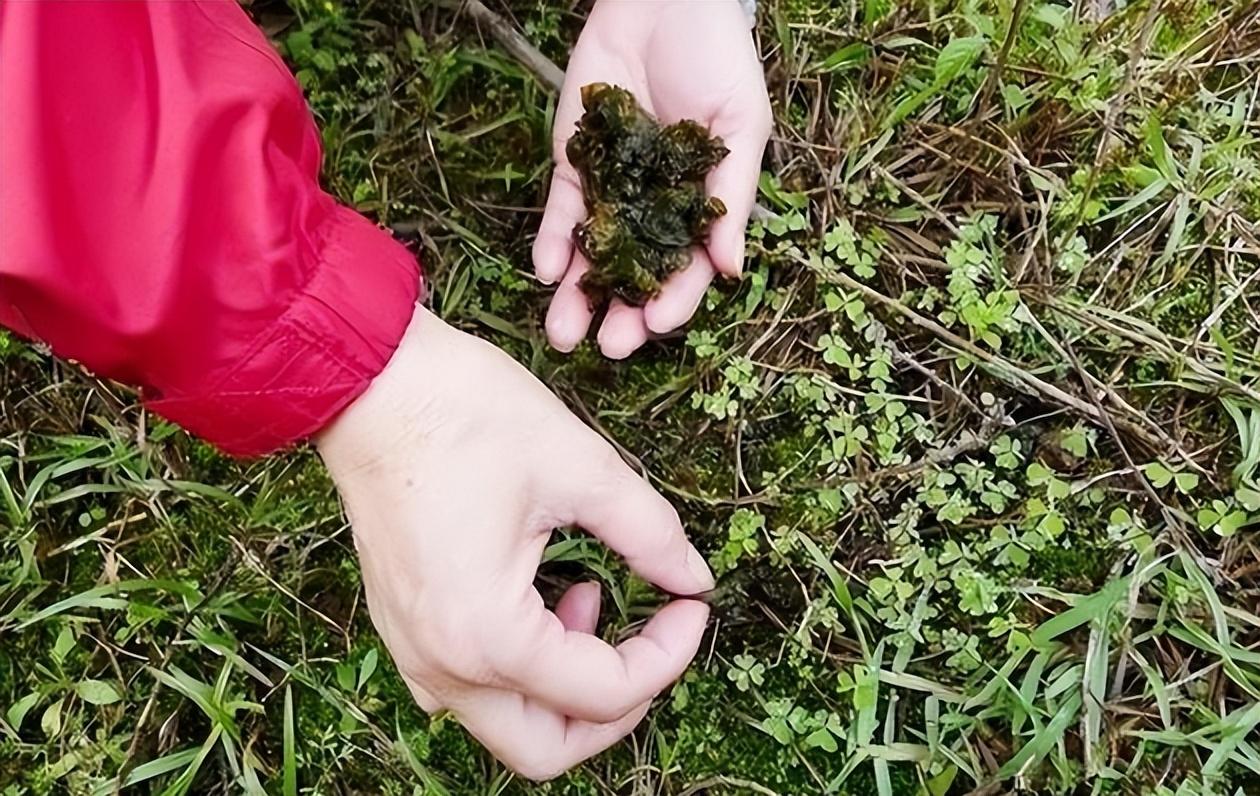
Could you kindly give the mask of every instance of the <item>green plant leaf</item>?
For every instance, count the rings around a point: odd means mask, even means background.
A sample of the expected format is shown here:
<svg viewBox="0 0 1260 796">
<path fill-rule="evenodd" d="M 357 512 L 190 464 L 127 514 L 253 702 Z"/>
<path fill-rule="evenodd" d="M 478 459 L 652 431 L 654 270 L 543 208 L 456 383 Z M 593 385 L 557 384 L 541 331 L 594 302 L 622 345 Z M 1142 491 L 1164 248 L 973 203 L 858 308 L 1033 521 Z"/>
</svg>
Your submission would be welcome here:
<svg viewBox="0 0 1260 796">
<path fill-rule="evenodd" d="M 959 771 L 958 767 L 954 765 L 948 765 L 939 773 L 927 780 L 922 791 L 922 796 L 947 796 Z"/>
<path fill-rule="evenodd" d="M 1071 493 L 1071 488 L 1069 483 L 1056 477 L 1049 480 L 1046 492 L 1047 496 L 1053 500 L 1061 500 L 1067 498 Z"/>
<path fill-rule="evenodd" d="M 103 706 L 113 704 L 120 700 L 121 696 L 113 685 L 104 681 L 90 679 L 79 682 L 75 688 L 76 693 L 87 703 L 97 706 Z"/>
<path fill-rule="evenodd" d="M 1028 465 L 1026 472 L 1026 476 L 1030 485 L 1035 486 L 1039 486 L 1054 477 L 1054 472 L 1040 462 L 1034 461 Z"/>
<path fill-rule="evenodd" d="M 1225 537 L 1232 536 L 1240 529 L 1249 523 L 1249 517 L 1244 511 L 1236 510 L 1220 518 L 1216 529 L 1218 534 Z"/>
<path fill-rule="evenodd" d="M 859 66 L 869 60 L 871 53 L 869 46 L 861 42 L 854 42 L 837 49 L 815 68 L 817 72 L 834 72 Z"/>
<path fill-rule="evenodd" d="M 1194 473 L 1184 472 L 1179 472 L 1174 475 L 1174 482 L 1178 490 L 1187 494 L 1192 493 L 1198 485 L 1200 480 L 1198 475 Z"/>
<path fill-rule="evenodd" d="M 186 766 L 195 759 L 202 750 L 199 746 L 172 753 L 137 766 L 128 773 L 122 784 L 122 788 L 127 788 Z M 93 796 L 108 796 L 117 792 L 115 785 L 116 780 L 106 780 L 92 791 Z"/>
<path fill-rule="evenodd" d="M 838 749 L 838 745 L 834 737 L 824 728 L 819 728 L 810 733 L 805 739 L 806 746 L 820 748 L 828 752 L 836 752 Z"/>
<path fill-rule="evenodd" d="M 1074 606 L 1039 625 L 1032 633 L 1031 640 L 1035 647 L 1043 648 L 1056 638 L 1092 620 L 1100 620 L 1126 594 L 1129 583 L 1129 576 L 1108 582 L 1101 590 L 1078 601 Z"/>
<path fill-rule="evenodd" d="M 1158 462 L 1153 462 L 1142 468 L 1144 473 L 1154 487 L 1158 488 L 1162 488 L 1168 485 L 1173 479 L 1174 473 L 1162 463 Z"/>
<path fill-rule="evenodd" d="M 1221 518 L 1220 514 L 1212 508 L 1204 507 L 1198 511 L 1196 517 L 1199 527 L 1204 530 L 1212 528 Z"/>
<path fill-rule="evenodd" d="M 296 740 L 294 707 L 291 686 L 287 685 L 285 691 L 284 706 L 283 729 L 283 796 L 297 796 L 298 792 L 297 779 L 296 751 Z"/>
<path fill-rule="evenodd" d="M 800 540 L 815 563 L 827 576 L 831 584 L 835 600 L 851 619 L 860 644 L 865 651 L 866 642 L 859 619 L 855 611 L 852 597 L 845 579 L 813 540 L 807 536 L 801 536 Z"/>
<path fill-rule="evenodd" d="M 1167 181 L 1175 185 L 1180 182 L 1180 174 L 1172 159 L 1163 134 L 1163 129 L 1157 116 L 1151 114 L 1146 123 L 1144 136 L 1145 142 L 1158 169 Z"/>
<path fill-rule="evenodd" d="M 1046 724 L 1001 767 L 997 774 L 997 779 L 1006 779 L 1036 764 L 1060 741 L 1066 730 L 1076 719 L 1082 705 L 1082 697 L 1080 691 L 1075 691 L 1061 704 L 1051 720 Z"/>
<path fill-rule="evenodd" d="M 33 692 L 23 697 L 13 704 L 6 712 L 6 721 L 14 731 L 19 731 L 25 717 L 29 712 L 39 701 L 41 695 L 37 692 Z"/>
<path fill-rule="evenodd" d="M 955 80 L 973 65 L 985 48 L 986 40 L 981 36 L 971 36 L 953 39 L 944 46 L 938 55 L 934 68 L 934 81 L 937 86 L 943 86 Z"/>
<path fill-rule="evenodd" d="M 64 699 L 58 699 L 47 707 L 41 717 L 40 726 L 45 735 L 51 738 L 56 737 L 60 732 L 62 725 L 62 710 Z"/>
<path fill-rule="evenodd" d="M 1242 507 L 1248 511 L 1260 511 L 1260 491 L 1249 487 L 1239 487 L 1235 493 L 1235 498 Z"/>
<path fill-rule="evenodd" d="M 1084 430 L 1077 428 L 1066 433 L 1061 437 L 1060 442 L 1061 447 L 1065 450 L 1078 458 L 1082 458 L 1086 456 L 1088 452 L 1088 438 Z"/>
<path fill-rule="evenodd" d="M 376 648 L 372 648 L 366 654 L 360 664 L 358 678 L 357 687 L 361 690 L 370 679 L 376 670 L 378 662 L 378 652 Z"/>
</svg>

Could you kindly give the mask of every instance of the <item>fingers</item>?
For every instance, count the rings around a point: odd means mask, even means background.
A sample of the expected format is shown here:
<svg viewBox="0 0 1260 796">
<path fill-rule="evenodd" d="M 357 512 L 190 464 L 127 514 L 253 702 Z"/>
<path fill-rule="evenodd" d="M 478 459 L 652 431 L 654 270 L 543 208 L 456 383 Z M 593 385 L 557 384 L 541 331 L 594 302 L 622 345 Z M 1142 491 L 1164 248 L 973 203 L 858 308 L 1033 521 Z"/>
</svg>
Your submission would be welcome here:
<svg viewBox="0 0 1260 796">
<path fill-rule="evenodd" d="M 706 186 L 709 194 L 720 198 L 726 206 L 727 213 L 715 221 L 709 232 L 708 251 L 715 269 L 730 277 L 738 277 L 742 271 L 744 252 L 744 234 L 756 197 L 762 159 L 772 126 L 771 114 L 763 83 L 758 75 L 757 85 L 748 87 L 748 95 L 733 106 L 742 109 L 739 118 L 720 117 L 714 121 L 713 132 L 722 136 L 730 152 L 707 177 Z"/>
<path fill-rule="evenodd" d="M 715 270 L 707 252 L 698 248 L 694 253 L 691 263 L 683 270 L 670 276 L 659 294 L 645 305 L 643 312 L 647 329 L 656 334 L 664 334 L 685 324 L 695 312 L 715 274 Z"/>
<path fill-rule="evenodd" d="M 579 285 L 580 277 L 591 267 L 580 251 L 573 249 L 572 263 L 552 298 L 545 324 L 548 338 L 554 348 L 563 352 L 570 352 L 579 345 L 588 332 L 593 316 L 589 300 Z M 642 308 L 630 306 L 619 299 L 613 299 L 598 332 L 598 343 L 603 354 L 612 359 L 624 359 L 645 343 L 649 335 Z"/>
<path fill-rule="evenodd" d="M 554 612 L 566 629 L 572 631 L 593 634 L 597 627 L 600 608 L 600 586 L 598 582 L 584 582 L 575 584 L 568 589 L 557 604 Z"/>
<path fill-rule="evenodd" d="M 536 274 L 541 281 L 547 284 L 555 283 L 563 277 L 570 264 L 574 251 L 573 230 L 586 216 L 586 210 L 578 176 L 567 163 L 558 163 L 552 178 L 548 199 L 538 233 L 533 245 L 533 260 Z"/>
<path fill-rule="evenodd" d="M 598 341 L 602 354 L 611 359 L 624 359 L 645 343 L 648 338 L 648 328 L 645 322 L 643 308 L 629 305 L 620 299 L 613 299 L 598 332 Z"/>
<path fill-rule="evenodd" d="M 569 266 L 550 303 L 545 323 L 548 338 L 555 349 L 564 352 L 572 351 L 586 336 L 593 316 L 589 301 L 579 286 L 579 279 L 590 267 L 585 257 L 574 247 Z"/>
<path fill-rule="evenodd" d="M 710 195 L 719 197 L 727 206 L 727 213 L 715 221 L 709 232 L 707 249 L 716 270 L 730 277 L 738 277 L 742 271 L 744 255 L 745 230 L 755 199 L 761 164 L 766 138 L 751 133 L 734 140 L 726 140 L 731 152 L 710 174 L 707 180 L 707 189 Z"/>
<path fill-rule="evenodd" d="M 713 576 L 704 559 L 688 540 L 677 513 L 671 504 L 645 480 L 629 468 L 609 445 L 583 426 L 583 439 L 573 448 L 578 452 L 553 468 L 561 495 L 563 521 L 578 525 L 620 554 L 638 575 L 676 595 L 698 594 L 714 588 Z"/>
<path fill-rule="evenodd" d="M 530 613 L 513 619 L 509 628 L 499 633 L 493 665 L 500 682 L 568 716 L 588 721 L 613 722 L 626 715 L 673 683 L 681 675 L 697 651 L 707 622 L 708 606 L 695 600 L 677 600 L 666 605 L 647 623 L 640 634 L 625 641 L 615 648 L 596 636 L 566 628 L 560 619 L 537 603 Z"/>
<path fill-rule="evenodd" d="M 552 284 L 563 278 L 572 261 L 574 246 L 572 235 L 575 227 L 587 214 L 579 176 L 568 161 L 565 146 L 582 111 L 578 88 L 566 85 L 562 91 L 556 111 L 553 134 L 553 157 L 555 164 L 547 201 L 538 234 L 533 245 L 533 257 L 536 275 L 546 284 Z"/>
<path fill-rule="evenodd" d="M 494 689 L 479 689 L 455 712 L 466 728 L 498 759 L 522 776 L 535 781 L 550 780 L 584 760 L 606 749 L 631 732 L 647 713 L 650 703 L 646 701 L 615 721 L 608 723 L 594 723 L 572 719 L 513 692 Z"/>
</svg>

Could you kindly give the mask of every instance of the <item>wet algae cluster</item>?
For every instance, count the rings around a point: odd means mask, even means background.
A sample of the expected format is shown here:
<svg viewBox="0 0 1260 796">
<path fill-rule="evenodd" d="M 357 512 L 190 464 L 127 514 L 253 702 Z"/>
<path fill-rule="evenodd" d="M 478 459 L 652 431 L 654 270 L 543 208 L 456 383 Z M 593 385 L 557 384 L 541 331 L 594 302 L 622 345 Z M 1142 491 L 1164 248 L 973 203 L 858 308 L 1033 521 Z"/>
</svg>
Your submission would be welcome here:
<svg viewBox="0 0 1260 796">
<path fill-rule="evenodd" d="M 581 89 L 584 112 L 566 148 L 568 160 L 580 174 L 588 217 L 575 228 L 576 243 L 592 265 L 579 284 L 595 307 L 615 297 L 640 306 L 659 292 L 663 280 L 689 263 L 692 245 L 702 244 L 713 221 L 727 211 L 720 198 L 706 196 L 704 181 L 707 173 L 729 153 L 722 140 L 691 119 L 664 126 L 641 108 L 629 90 L 596 82 Z"/>
</svg>

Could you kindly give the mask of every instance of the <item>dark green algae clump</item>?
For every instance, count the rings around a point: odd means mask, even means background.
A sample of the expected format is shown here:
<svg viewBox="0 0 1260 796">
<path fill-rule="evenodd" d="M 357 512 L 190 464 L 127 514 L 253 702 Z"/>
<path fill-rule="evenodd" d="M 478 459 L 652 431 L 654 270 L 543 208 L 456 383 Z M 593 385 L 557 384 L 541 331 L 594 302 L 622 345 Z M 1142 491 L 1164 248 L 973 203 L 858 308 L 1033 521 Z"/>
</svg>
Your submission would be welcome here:
<svg viewBox="0 0 1260 796">
<path fill-rule="evenodd" d="M 579 283 L 594 307 L 616 297 L 639 306 L 657 294 L 664 279 L 690 262 L 692 246 L 704 243 L 711 223 L 727 211 L 720 198 L 706 196 L 704 182 L 707 173 L 729 153 L 722 140 L 691 119 L 664 126 L 641 108 L 629 90 L 597 82 L 581 89 L 584 112 L 566 146 L 567 158 L 580 175 L 588 217 L 575 228 L 576 244 L 592 265 Z"/>
</svg>

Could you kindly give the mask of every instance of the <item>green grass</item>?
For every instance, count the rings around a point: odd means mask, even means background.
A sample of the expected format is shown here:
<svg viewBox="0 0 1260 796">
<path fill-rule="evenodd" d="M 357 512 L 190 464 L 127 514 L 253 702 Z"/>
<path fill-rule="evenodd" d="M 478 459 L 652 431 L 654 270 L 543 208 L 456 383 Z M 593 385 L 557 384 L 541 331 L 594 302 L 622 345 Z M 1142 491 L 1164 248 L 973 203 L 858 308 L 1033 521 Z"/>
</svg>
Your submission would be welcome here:
<svg viewBox="0 0 1260 796">
<path fill-rule="evenodd" d="M 1260 113 L 1260 11 L 1244 0 L 1082 3 L 1075 9 L 1035 0 L 837 3 L 763 0 L 758 36 L 778 121 L 759 200 L 771 213 L 752 227 L 746 278 L 713 288 L 692 325 L 619 364 L 587 345 L 568 357 L 548 351 L 540 327 L 548 293 L 530 278 L 529 245 L 547 182 L 552 93 L 466 19 L 428 3 L 272 1 L 251 6 L 297 70 L 325 134 L 327 185 L 415 246 L 426 266 L 436 312 L 510 350 L 595 426 L 634 454 L 721 574 L 714 624 L 693 667 L 630 740 L 547 786 L 515 781 L 450 719 L 417 710 L 367 619 L 349 530 L 315 457 L 305 450 L 255 463 L 232 462 L 141 411 L 133 395 L 4 336 L 0 349 L 0 794 L 111 793 L 120 776 L 128 793 L 641 794 L 1227 794 L 1260 792 L 1260 637 L 1256 467 L 1260 464 Z M 601 547 L 558 538 L 539 581 L 546 594 L 592 571 L 605 583 L 604 625 L 613 633 L 639 622 L 660 600 Z M 559 5 L 515 0 L 491 5 L 560 64 L 582 21 Z"/>
</svg>

